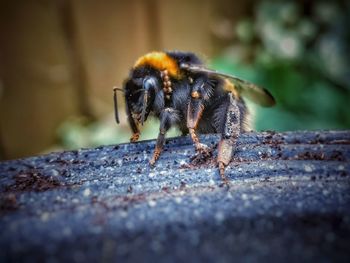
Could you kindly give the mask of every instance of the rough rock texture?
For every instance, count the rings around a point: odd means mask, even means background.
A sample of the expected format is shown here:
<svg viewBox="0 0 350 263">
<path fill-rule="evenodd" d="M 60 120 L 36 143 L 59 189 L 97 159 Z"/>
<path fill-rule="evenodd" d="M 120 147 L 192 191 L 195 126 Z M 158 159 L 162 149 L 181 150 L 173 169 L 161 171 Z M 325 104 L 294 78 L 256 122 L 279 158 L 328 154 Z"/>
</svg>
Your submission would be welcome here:
<svg viewBox="0 0 350 263">
<path fill-rule="evenodd" d="M 0 163 L 0 262 L 36 262 L 47 261 L 56 262 L 126 261 L 207 262 L 230 262 L 234 261 L 259 262 L 268 260 L 288 262 L 299 261 L 338 262 L 350 261 L 350 131 L 329 132 L 248 133 L 241 136 L 234 157 L 226 172 L 231 182 L 230 188 L 220 186 L 221 181 L 213 159 L 195 167 L 189 162 L 194 150 L 188 136 L 169 140 L 161 157 L 155 168 L 149 168 L 148 162 L 154 147 L 154 141 L 118 145 L 56 153 Z M 201 136 L 203 142 L 215 146 L 219 137 L 215 135 Z"/>
</svg>

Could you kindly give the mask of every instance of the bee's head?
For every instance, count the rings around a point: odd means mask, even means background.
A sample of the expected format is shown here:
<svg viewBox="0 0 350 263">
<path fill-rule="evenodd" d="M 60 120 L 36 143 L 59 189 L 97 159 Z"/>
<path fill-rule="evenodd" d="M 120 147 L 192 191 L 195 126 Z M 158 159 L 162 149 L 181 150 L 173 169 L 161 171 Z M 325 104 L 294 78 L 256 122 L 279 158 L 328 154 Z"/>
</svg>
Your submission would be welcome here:
<svg viewBox="0 0 350 263">
<path fill-rule="evenodd" d="M 154 101 L 156 93 L 160 88 L 160 84 L 159 77 L 155 74 L 145 74 L 140 76 L 135 74 L 129 81 L 129 85 L 127 82 L 126 89 L 126 99 L 130 105 L 130 109 L 133 118 L 143 125 L 151 111 Z"/>
</svg>

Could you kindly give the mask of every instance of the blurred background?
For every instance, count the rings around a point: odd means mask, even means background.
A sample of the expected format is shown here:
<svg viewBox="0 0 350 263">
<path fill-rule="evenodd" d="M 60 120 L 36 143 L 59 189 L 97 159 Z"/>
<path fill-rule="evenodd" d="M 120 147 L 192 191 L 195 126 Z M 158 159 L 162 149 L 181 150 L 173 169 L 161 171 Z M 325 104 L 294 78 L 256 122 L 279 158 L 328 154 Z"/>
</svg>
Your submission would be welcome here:
<svg viewBox="0 0 350 263">
<path fill-rule="evenodd" d="M 350 1 L 305 1 L 189 0 L 116 0 L 112 1 L 74 0 L 34 0 L 20 1 L 2 0 L 0 6 L 0 159 L 9 159 L 22 157 L 50 151 L 128 142 L 131 133 L 126 122 L 124 105 L 120 103 L 121 124 L 117 126 L 114 121 L 112 94 L 113 85 L 120 86 L 137 58 L 147 52 L 155 50 L 174 50 L 192 51 L 200 55 L 210 66 L 222 71 L 234 74 L 261 85 L 270 90 L 277 100 L 277 107 L 266 109 L 249 103 L 250 108 L 254 115 L 254 127 L 258 130 L 350 129 Z M 158 131 L 157 121 L 153 120 L 146 123 L 141 139 L 156 138 Z M 172 130 L 169 136 L 176 136 L 179 132 Z M 124 101 L 120 93 L 119 102 Z"/>
</svg>

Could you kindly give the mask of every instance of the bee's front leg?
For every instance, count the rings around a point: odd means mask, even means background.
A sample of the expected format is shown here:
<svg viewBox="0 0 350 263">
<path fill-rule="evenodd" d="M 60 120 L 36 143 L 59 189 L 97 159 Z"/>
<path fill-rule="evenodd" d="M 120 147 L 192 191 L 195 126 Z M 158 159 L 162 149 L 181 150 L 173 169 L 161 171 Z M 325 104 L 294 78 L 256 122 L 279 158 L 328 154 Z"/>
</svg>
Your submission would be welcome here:
<svg viewBox="0 0 350 263">
<path fill-rule="evenodd" d="M 134 117 L 130 110 L 131 107 L 130 102 L 127 101 L 126 104 L 126 109 L 127 117 L 129 124 L 130 127 L 133 133 L 131 137 L 130 138 L 130 142 L 134 142 L 138 141 L 138 140 L 140 136 L 140 131 L 139 126 L 137 121 L 135 121 L 135 115 Z"/>
<path fill-rule="evenodd" d="M 237 100 L 233 98 L 233 94 L 229 93 L 229 103 L 227 108 L 225 121 L 221 135 L 221 139 L 218 146 L 218 156 L 217 161 L 219 169 L 220 175 L 225 184 L 228 184 L 228 180 L 225 174 L 225 168 L 231 160 L 233 149 L 240 134 L 241 127 L 240 126 L 240 111 L 237 102 Z"/>
</svg>

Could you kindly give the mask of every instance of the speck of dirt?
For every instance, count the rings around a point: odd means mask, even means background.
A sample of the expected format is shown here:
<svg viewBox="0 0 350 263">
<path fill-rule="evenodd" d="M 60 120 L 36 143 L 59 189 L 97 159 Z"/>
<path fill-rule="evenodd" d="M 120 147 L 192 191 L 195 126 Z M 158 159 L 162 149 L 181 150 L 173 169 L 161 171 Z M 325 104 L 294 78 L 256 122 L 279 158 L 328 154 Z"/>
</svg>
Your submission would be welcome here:
<svg viewBox="0 0 350 263">
<path fill-rule="evenodd" d="M 237 156 L 233 156 L 232 161 L 242 163 L 240 162 L 244 162 L 244 159 L 241 157 Z"/>
<path fill-rule="evenodd" d="M 228 184 L 229 183 L 220 182 L 219 185 L 220 188 L 224 188 L 225 186 L 228 187 L 229 187 Z"/>
<path fill-rule="evenodd" d="M 195 167 L 195 166 L 190 164 L 184 163 L 185 164 L 181 164 L 180 167 L 182 169 L 194 169 Z"/>
<path fill-rule="evenodd" d="M 122 158 L 123 162 L 128 162 L 132 161 L 132 158 L 127 156 Z"/>
<path fill-rule="evenodd" d="M 261 159 L 263 159 L 263 160 L 268 158 L 268 154 L 265 152 L 264 151 L 261 155 Z"/>
<path fill-rule="evenodd" d="M 331 155 L 330 158 L 330 160 L 341 161 L 345 161 L 345 159 L 342 153 L 342 152 L 335 150 L 334 150 Z"/>
<path fill-rule="evenodd" d="M 345 177 L 349 175 L 344 171 L 341 171 L 340 174 L 341 177 Z"/>
<path fill-rule="evenodd" d="M 75 159 L 67 160 L 59 157 L 55 159 L 51 159 L 47 161 L 50 163 L 55 163 L 66 166 L 72 164 L 85 164 L 86 162 L 86 161 L 78 159 Z M 75 155 L 77 155 L 76 153 Z"/>
<path fill-rule="evenodd" d="M 63 170 L 61 173 L 62 176 L 65 177 L 70 177 L 71 175 L 68 170 Z"/>
<path fill-rule="evenodd" d="M 163 188 L 162 186 L 162 191 L 169 193 L 170 192 L 170 188 L 166 186 L 164 186 Z"/>
<path fill-rule="evenodd" d="M 277 131 L 269 130 L 265 130 L 267 131 L 265 132 L 269 134 L 266 136 L 271 136 L 277 133 L 275 132 Z"/>
<path fill-rule="evenodd" d="M 130 185 L 129 187 L 128 185 L 127 192 L 128 193 L 132 193 L 133 189 L 134 188 Z"/>
<path fill-rule="evenodd" d="M 19 205 L 17 201 L 16 196 L 14 193 L 7 193 L 9 194 L 4 194 L 0 195 L 0 215 L 3 214 L 17 210 L 19 207 Z"/>
<path fill-rule="evenodd" d="M 57 178 L 50 176 L 46 176 L 41 173 L 37 171 L 26 171 L 28 172 L 18 174 L 13 177 L 15 181 L 14 183 L 10 185 L 5 188 L 5 192 L 22 192 L 31 191 L 40 192 L 58 188 L 64 186 Z"/>
<path fill-rule="evenodd" d="M 292 159 L 301 160 L 325 160 L 325 156 L 323 152 L 311 152 L 307 151 L 299 154 L 294 158 Z"/>
<path fill-rule="evenodd" d="M 343 153 L 339 151 L 335 150 L 329 155 L 327 155 L 323 152 L 312 152 L 308 151 L 300 153 L 295 156 L 291 157 L 286 157 L 282 159 L 286 160 L 311 160 L 338 161 L 345 161 L 346 159 L 343 155 Z"/>
<path fill-rule="evenodd" d="M 121 197 L 123 201 L 129 204 L 133 203 L 137 203 L 143 201 L 147 200 L 146 199 L 146 195 L 143 193 L 139 193 L 141 194 L 138 194 L 130 196 L 125 196 Z"/>
<path fill-rule="evenodd" d="M 265 135 L 264 142 L 265 143 L 266 143 L 272 140 L 273 136 L 270 134 L 266 136 Z"/>
<path fill-rule="evenodd" d="M 108 205 L 103 201 L 98 199 L 98 197 L 97 196 L 93 196 L 91 199 L 91 204 L 97 204 L 106 209 L 107 211 L 110 210 Z"/>
<path fill-rule="evenodd" d="M 310 178 L 311 181 L 315 181 L 316 180 L 316 176 L 314 175 L 313 174 Z"/>
<path fill-rule="evenodd" d="M 75 159 L 70 162 L 73 164 L 83 164 L 86 162 L 83 160 Z"/>
<path fill-rule="evenodd" d="M 192 164 L 195 165 L 205 164 L 212 156 L 213 152 L 211 149 L 210 151 L 203 153 L 197 153 L 193 156 L 190 159 Z"/>
<path fill-rule="evenodd" d="M 321 138 L 320 134 L 317 134 L 315 138 L 315 139 L 310 141 L 310 144 L 321 144 L 325 143 L 325 142 L 324 138 Z"/>
<path fill-rule="evenodd" d="M 263 140 L 263 144 L 271 144 L 273 148 L 274 147 L 279 147 L 279 144 L 283 144 L 284 143 L 284 139 L 281 135 L 275 134 L 277 133 L 273 131 L 269 131 L 268 133 Z"/>
</svg>

